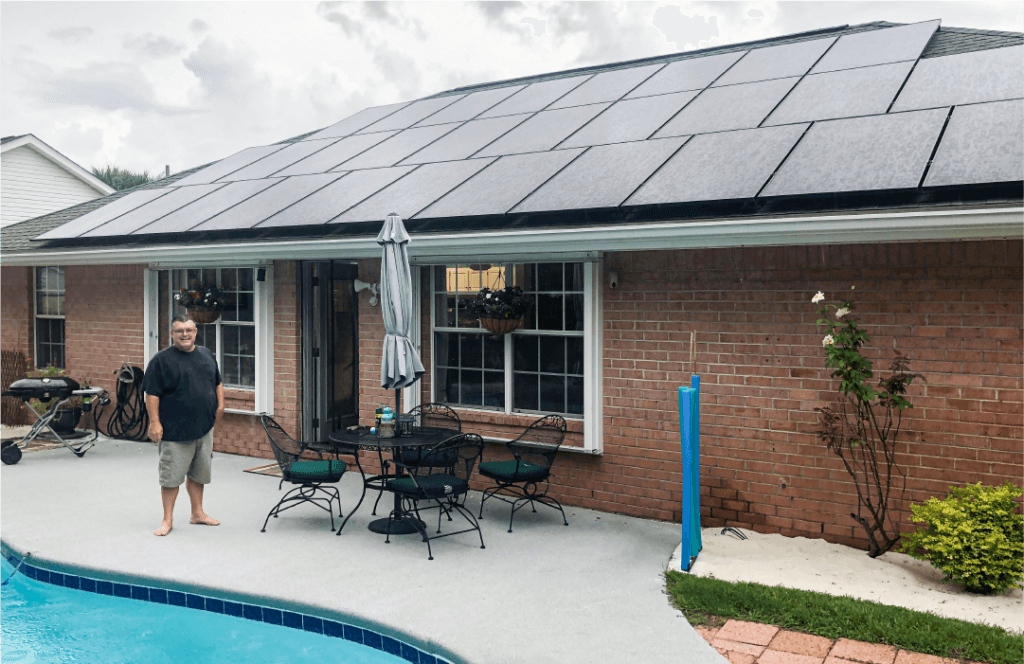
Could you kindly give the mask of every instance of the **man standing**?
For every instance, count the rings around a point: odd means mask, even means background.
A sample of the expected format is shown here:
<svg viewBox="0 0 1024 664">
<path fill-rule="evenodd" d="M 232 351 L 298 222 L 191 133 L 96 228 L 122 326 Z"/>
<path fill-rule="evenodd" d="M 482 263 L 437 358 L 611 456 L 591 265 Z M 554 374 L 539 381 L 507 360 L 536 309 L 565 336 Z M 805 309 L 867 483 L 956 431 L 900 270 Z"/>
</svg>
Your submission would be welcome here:
<svg viewBox="0 0 1024 664">
<path fill-rule="evenodd" d="M 173 318 L 170 330 L 172 345 L 156 354 L 148 365 L 143 384 L 146 406 L 149 417 L 149 438 L 159 446 L 159 477 L 164 519 L 154 535 L 165 536 L 171 531 L 174 505 L 183 480 L 191 503 L 191 523 L 215 526 L 220 523 L 205 513 L 202 503 L 204 488 L 211 480 L 213 426 L 224 412 L 224 392 L 220 373 L 214 356 L 208 349 L 195 344 L 197 328 L 193 320 L 186 315 Z"/>
</svg>

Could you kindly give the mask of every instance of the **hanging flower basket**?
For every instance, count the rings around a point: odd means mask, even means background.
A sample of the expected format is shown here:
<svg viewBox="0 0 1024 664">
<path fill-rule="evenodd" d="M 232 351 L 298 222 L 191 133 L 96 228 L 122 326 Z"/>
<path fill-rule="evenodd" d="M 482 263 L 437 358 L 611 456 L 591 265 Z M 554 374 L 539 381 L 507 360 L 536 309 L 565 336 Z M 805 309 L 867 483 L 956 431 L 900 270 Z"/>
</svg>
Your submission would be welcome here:
<svg viewBox="0 0 1024 664">
<path fill-rule="evenodd" d="M 508 334 L 522 326 L 524 317 L 533 302 L 532 296 L 526 294 L 517 286 L 510 286 L 502 289 L 492 290 L 484 287 L 475 298 L 464 300 L 461 304 L 463 313 L 459 314 L 463 320 L 478 318 L 482 327 L 496 336 Z"/>
<path fill-rule="evenodd" d="M 500 318 L 480 317 L 480 323 L 482 327 L 490 332 L 496 337 L 508 334 L 521 327 L 523 321 L 523 317 L 515 318 Z"/>
<path fill-rule="evenodd" d="M 175 301 L 186 309 L 189 316 L 198 324 L 208 324 L 216 321 L 221 317 L 221 312 L 227 304 L 227 296 L 214 284 L 201 284 L 188 289 L 182 288 L 174 296 Z"/>
<path fill-rule="evenodd" d="M 217 310 L 206 310 L 190 309 L 186 311 L 196 324 L 207 324 L 216 322 L 221 316 L 221 311 Z"/>
</svg>

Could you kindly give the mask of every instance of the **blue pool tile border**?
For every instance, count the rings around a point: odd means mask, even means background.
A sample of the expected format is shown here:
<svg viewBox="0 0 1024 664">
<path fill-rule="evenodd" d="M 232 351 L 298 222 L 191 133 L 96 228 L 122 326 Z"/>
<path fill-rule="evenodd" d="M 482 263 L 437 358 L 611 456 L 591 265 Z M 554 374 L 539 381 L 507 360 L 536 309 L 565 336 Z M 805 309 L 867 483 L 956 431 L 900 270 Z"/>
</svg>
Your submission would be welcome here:
<svg viewBox="0 0 1024 664">
<path fill-rule="evenodd" d="M 49 570 L 33 565 L 28 558 L 20 558 L 11 548 L 3 555 L 16 570 L 11 576 L 22 573 L 29 578 L 41 582 L 97 594 L 207 611 L 319 634 L 352 642 L 394 655 L 413 664 L 455 664 L 450 660 L 425 652 L 414 646 L 395 638 L 366 628 L 316 616 L 249 603 L 224 600 L 203 595 L 135 584 L 120 583 Z"/>
</svg>

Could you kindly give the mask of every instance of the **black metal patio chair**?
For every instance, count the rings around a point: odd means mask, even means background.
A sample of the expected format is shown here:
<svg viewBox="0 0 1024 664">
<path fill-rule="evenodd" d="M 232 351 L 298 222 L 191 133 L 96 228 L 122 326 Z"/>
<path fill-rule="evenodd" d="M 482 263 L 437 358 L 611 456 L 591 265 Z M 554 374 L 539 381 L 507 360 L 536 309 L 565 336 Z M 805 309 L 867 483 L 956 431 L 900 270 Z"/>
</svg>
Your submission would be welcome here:
<svg viewBox="0 0 1024 664">
<path fill-rule="evenodd" d="M 403 518 L 413 524 L 428 546 L 428 559 L 433 561 L 431 540 L 472 531 L 479 533 L 481 548 L 485 547 L 478 521 L 464 503 L 469 490 L 469 481 L 483 448 L 483 439 L 477 434 L 462 434 L 444 441 L 423 452 L 417 463 L 413 465 L 395 462 L 398 467 L 406 471 L 405 477 L 389 480 L 386 487 L 411 505 L 412 512 L 417 518 L 409 518 L 408 514 Z M 433 502 L 439 508 L 437 531 L 431 536 L 424 522 L 420 520 L 420 502 Z M 453 511 L 463 517 L 470 524 L 469 528 L 445 533 L 441 533 L 441 515 L 446 514 L 450 522 Z M 390 542 L 390 531 L 385 541 Z"/>
<path fill-rule="evenodd" d="M 565 437 L 567 426 L 563 418 L 556 415 L 549 415 L 534 422 L 516 439 L 505 444 L 514 458 L 506 461 L 483 462 L 478 465 L 480 474 L 496 482 L 496 486 L 487 488 L 481 497 L 479 518 L 483 518 L 484 502 L 491 497 L 497 498 L 512 505 L 508 532 L 512 533 L 512 525 L 515 513 L 522 507 L 529 504 L 535 513 L 535 502 L 557 509 L 563 517 L 564 525 L 569 526 L 559 501 L 547 494 L 552 464 Z"/>
<path fill-rule="evenodd" d="M 341 533 L 348 521 L 361 504 L 365 496 L 365 475 L 359 459 L 358 447 L 326 442 L 302 442 L 294 440 L 270 415 L 262 414 L 261 423 L 266 432 L 282 474 L 279 490 L 285 482 L 296 485 L 287 492 L 268 514 L 261 532 L 265 532 L 270 517 L 277 517 L 282 512 L 303 503 L 310 503 L 328 512 L 331 517 L 331 530 L 334 531 L 333 501 L 338 503 L 339 517 L 343 517 L 340 493 L 336 487 L 326 487 L 322 485 L 338 483 L 349 468 L 349 464 L 339 459 L 323 459 L 324 453 L 353 457 L 357 469 L 361 477 L 362 491 L 359 501 L 342 523 L 337 532 Z M 320 459 L 314 460 L 301 458 L 305 452 L 315 453 Z"/>
<path fill-rule="evenodd" d="M 415 417 L 415 426 L 450 429 L 461 432 L 461 420 L 458 414 L 450 407 L 441 403 L 425 403 L 411 409 L 406 413 Z M 381 458 L 381 463 L 384 470 L 383 475 L 370 478 L 370 487 L 379 489 L 372 512 L 375 516 L 378 504 L 386 488 L 385 484 L 388 478 L 389 460 Z M 402 463 L 408 465 L 416 465 L 420 459 L 424 450 L 416 449 L 403 449 L 398 451 L 398 460 Z"/>
</svg>

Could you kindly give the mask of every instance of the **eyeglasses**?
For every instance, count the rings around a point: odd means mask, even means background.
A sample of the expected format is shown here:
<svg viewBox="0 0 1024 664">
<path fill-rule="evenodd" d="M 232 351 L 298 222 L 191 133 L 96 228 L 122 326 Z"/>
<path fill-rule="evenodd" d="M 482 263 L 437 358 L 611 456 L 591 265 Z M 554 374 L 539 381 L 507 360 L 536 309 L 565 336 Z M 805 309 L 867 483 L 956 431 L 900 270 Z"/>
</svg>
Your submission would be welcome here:
<svg viewBox="0 0 1024 664">
<path fill-rule="evenodd" d="M 172 330 L 172 334 L 179 335 L 187 335 L 196 334 L 197 330 L 194 328 L 187 328 L 185 329 L 180 329 Z"/>
</svg>

